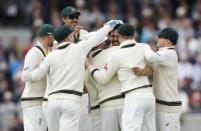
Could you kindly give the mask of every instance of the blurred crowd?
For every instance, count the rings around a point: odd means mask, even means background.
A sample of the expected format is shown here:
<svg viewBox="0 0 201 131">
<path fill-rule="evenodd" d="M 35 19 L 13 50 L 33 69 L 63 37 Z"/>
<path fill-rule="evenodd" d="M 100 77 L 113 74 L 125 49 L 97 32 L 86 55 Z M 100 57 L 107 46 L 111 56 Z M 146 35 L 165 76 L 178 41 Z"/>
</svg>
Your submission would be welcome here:
<svg viewBox="0 0 201 131">
<path fill-rule="evenodd" d="M 179 39 L 176 48 L 178 53 L 179 59 L 178 81 L 178 85 L 183 102 L 184 112 L 201 112 L 201 0 L 10 0 L 8 1 L 0 0 L 0 27 L 5 26 L 17 28 L 22 27 L 29 27 L 32 32 L 32 36 L 30 39 L 28 46 L 25 47 L 18 43 L 18 39 L 14 36 L 10 39 L 10 43 L 7 43 L 8 47 L 4 48 L 2 41 L 3 38 L 0 38 L 0 131 L 23 131 L 23 127 L 22 123 L 21 114 L 20 97 L 24 87 L 24 83 L 20 79 L 24 56 L 29 48 L 33 45 L 37 35 L 37 31 L 40 25 L 44 23 L 49 23 L 55 26 L 62 24 L 60 16 L 60 11 L 65 7 L 70 5 L 76 7 L 81 13 L 79 20 L 81 25 L 87 30 L 90 31 L 97 29 L 108 19 L 120 19 L 133 25 L 136 29 L 136 33 L 135 37 L 138 42 L 146 43 L 155 49 L 156 37 L 155 33 L 160 30 L 166 27 L 173 27 L 179 32 Z"/>
</svg>

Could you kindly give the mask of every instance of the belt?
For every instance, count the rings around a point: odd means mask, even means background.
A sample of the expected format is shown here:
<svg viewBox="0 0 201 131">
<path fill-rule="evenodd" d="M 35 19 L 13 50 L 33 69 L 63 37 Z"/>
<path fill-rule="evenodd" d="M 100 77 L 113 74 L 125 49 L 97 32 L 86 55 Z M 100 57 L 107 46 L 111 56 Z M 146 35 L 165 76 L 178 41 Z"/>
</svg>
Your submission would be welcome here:
<svg viewBox="0 0 201 131">
<path fill-rule="evenodd" d="M 42 100 L 44 98 L 42 97 L 23 97 L 22 96 L 21 101 L 23 101 L 36 100 Z"/>
<path fill-rule="evenodd" d="M 91 110 L 95 110 L 100 108 L 100 105 L 98 105 L 90 107 Z"/>
<path fill-rule="evenodd" d="M 157 99 L 156 100 L 157 105 L 158 104 L 170 106 L 181 106 L 183 104 L 181 103 L 183 102 L 179 101 L 170 102 Z"/>
<path fill-rule="evenodd" d="M 121 94 L 121 95 L 114 96 L 103 100 L 100 102 L 98 103 L 101 104 L 102 104 L 108 101 L 117 99 L 121 99 L 125 98 L 125 95 Z"/>
<path fill-rule="evenodd" d="M 79 96 L 82 96 L 83 93 L 78 91 L 70 90 L 60 90 L 53 92 L 49 94 L 49 96 L 53 94 L 61 93 L 72 94 Z"/>
<path fill-rule="evenodd" d="M 150 83 L 149 85 L 145 85 L 143 86 L 137 87 L 133 89 L 123 92 L 123 94 L 126 94 L 132 91 L 144 88 L 147 88 L 152 86 Z"/>
</svg>

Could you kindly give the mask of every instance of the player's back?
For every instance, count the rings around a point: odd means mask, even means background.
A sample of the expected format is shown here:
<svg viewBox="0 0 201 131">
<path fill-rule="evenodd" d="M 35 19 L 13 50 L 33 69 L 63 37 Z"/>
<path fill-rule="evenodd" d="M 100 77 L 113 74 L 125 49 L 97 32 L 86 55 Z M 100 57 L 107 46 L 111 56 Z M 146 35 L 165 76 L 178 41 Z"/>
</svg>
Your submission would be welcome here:
<svg viewBox="0 0 201 131">
<path fill-rule="evenodd" d="M 145 44 L 135 42 L 135 43 L 120 44 L 120 49 L 115 52 L 112 53 L 112 55 L 114 55 L 116 60 L 118 60 L 119 65 L 119 69 L 117 73 L 120 81 L 121 82 L 122 92 L 125 92 L 131 89 L 140 87 L 145 85 L 149 85 L 148 77 L 146 76 L 137 76 L 133 74 L 132 69 L 134 67 L 145 67 L 147 63 L 146 61 L 145 54 L 146 49 L 150 47 L 149 46 Z"/>
<path fill-rule="evenodd" d="M 50 65 L 50 70 L 49 75 L 52 82 L 50 93 L 61 90 L 70 90 L 77 91 L 81 93 L 82 93 L 83 90 L 84 74 L 85 67 L 84 66 L 85 58 L 83 57 L 87 57 L 77 48 L 77 45 L 73 44 L 66 43 L 66 46 L 64 43 L 64 47 L 66 48 L 59 48 L 63 46 L 61 44 L 58 48 L 58 49 L 53 51 L 49 54 L 49 58 L 48 61 Z"/>
</svg>

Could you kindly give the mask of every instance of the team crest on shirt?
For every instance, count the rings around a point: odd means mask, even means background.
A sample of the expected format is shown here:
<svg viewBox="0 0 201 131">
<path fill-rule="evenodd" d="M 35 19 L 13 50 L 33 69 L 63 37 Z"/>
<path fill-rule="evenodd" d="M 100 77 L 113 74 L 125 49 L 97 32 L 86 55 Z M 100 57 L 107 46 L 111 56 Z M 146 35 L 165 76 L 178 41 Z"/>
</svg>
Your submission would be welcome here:
<svg viewBox="0 0 201 131">
<path fill-rule="evenodd" d="M 107 62 L 104 66 L 104 69 L 107 70 L 108 68 Z"/>
</svg>

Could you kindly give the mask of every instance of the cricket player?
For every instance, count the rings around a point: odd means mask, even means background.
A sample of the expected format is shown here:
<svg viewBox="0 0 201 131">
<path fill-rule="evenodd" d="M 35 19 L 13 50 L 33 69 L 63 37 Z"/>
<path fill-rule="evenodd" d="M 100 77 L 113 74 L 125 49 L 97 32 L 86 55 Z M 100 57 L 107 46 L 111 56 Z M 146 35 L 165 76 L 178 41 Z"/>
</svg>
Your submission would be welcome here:
<svg viewBox="0 0 201 131">
<path fill-rule="evenodd" d="M 120 85 L 120 83 L 117 77 L 117 75 L 114 75 L 112 79 L 106 84 L 103 85 L 96 82 L 96 89 L 98 90 L 98 94 L 99 102 L 101 109 L 102 131 L 121 131 L 122 116 L 123 104 L 123 100 L 124 96 L 125 95 L 121 94 Z M 118 45 L 119 45 L 118 38 L 117 30 L 116 30 L 119 25 L 118 24 L 109 34 L 109 38 L 110 48 L 103 50 L 98 50 L 92 54 L 93 60 L 93 61 L 92 65 L 98 68 L 106 68 L 107 65 L 105 65 L 107 59 L 110 53 L 118 49 L 119 48 Z"/>
<path fill-rule="evenodd" d="M 63 8 L 61 12 L 62 22 L 63 20 L 64 25 L 66 25 L 70 26 L 74 28 L 74 31 L 75 43 L 79 42 L 88 32 L 89 31 L 84 30 L 84 27 L 78 25 L 78 20 L 81 13 L 71 6 L 70 6 Z"/>
<path fill-rule="evenodd" d="M 47 130 L 47 126 L 43 116 L 42 107 L 43 98 L 46 88 L 46 76 L 44 76 L 41 80 L 33 82 L 30 81 L 25 83 L 25 87 L 21 98 L 21 103 L 23 108 L 23 112 L 24 130 L 27 131 L 45 131 Z M 39 40 L 37 44 L 29 50 L 25 57 L 23 72 L 24 73 L 31 71 L 38 67 L 41 62 L 43 61 L 47 54 L 49 49 L 53 44 L 54 39 L 53 37 L 53 33 L 54 29 L 52 25 L 46 24 L 45 24 L 40 27 L 39 32 Z"/>
<path fill-rule="evenodd" d="M 122 118 L 122 125 L 123 131 L 145 131 L 143 130 L 155 131 L 155 98 L 150 84 L 147 76 L 140 76 L 134 75 L 132 71 L 132 67 L 136 66 L 145 67 L 147 63 L 146 59 L 145 52 L 151 50 L 149 46 L 141 43 L 137 43 L 134 39 L 134 27 L 127 24 L 123 24 L 118 27 L 119 41 L 121 43 L 118 49 L 114 51 L 109 55 L 106 63 L 104 69 L 98 69 L 91 65 L 90 59 L 87 64 L 89 66 L 88 68 L 90 73 L 96 81 L 103 85 L 109 82 L 116 74 L 121 84 L 121 92 L 125 95 L 123 111 Z"/>
<path fill-rule="evenodd" d="M 86 34 L 88 34 L 88 31 L 84 30 L 84 28 L 83 27 L 78 25 L 79 23 L 79 17 L 81 13 L 75 9 L 75 8 L 71 6 L 66 6 L 68 7 L 63 8 L 61 12 L 61 14 L 62 20 L 64 25 L 67 25 L 74 28 L 74 33 L 73 31 L 74 37 L 74 43 L 77 43 L 83 39 Z M 88 110 L 88 109 L 87 105 L 89 100 L 88 101 L 88 96 L 87 94 L 83 94 L 81 98 L 81 114 L 80 118 L 79 131 L 88 130 L 89 130 L 88 127 L 89 127 L 88 125 L 81 122 L 82 121 L 89 121 Z"/>
<path fill-rule="evenodd" d="M 98 91 L 96 87 L 96 81 L 94 81 L 94 80 L 88 72 L 86 69 L 85 80 L 85 86 L 87 90 L 89 97 L 89 107 L 90 107 L 89 111 L 90 121 L 91 125 L 89 126 L 91 126 L 90 131 L 101 131 L 101 119 L 100 106 L 98 102 L 99 102 L 98 93 Z M 92 49 L 89 55 L 90 55 L 94 56 L 100 53 L 104 48 L 106 43 L 105 42 L 108 38 L 109 37 L 105 37 L 103 41 L 104 42 L 100 44 Z M 89 33 L 84 37 L 91 37 L 94 33 L 95 32 L 91 32 Z"/>
<path fill-rule="evenodd" d="M 157 45 L 158 51 L 156 52 L 148 52 L 148 60 L 151 64 L 145 68 L 134 68 L 134 73 L 138 75 L 149 75 L 153 72 L 153 81 L 154 93 L 156 97 L 156 120 L 157 130 L 160 131 L 180 131 L 180 121 L 179 121 L 182 103 L 179 99 L 177 83 L 178 61 L 178 57 L 174 46 L 177 42 L 178 36 L 178 34 L 174 29 L 170 28 L 164 28 L 158 35 Z"/>
<path fill-rule="evenodd" d="M 43 114 L 46 122 L 47 122 L 48 118 L 47 107 L 48 109 L 48 99 L 49 89 L 51 85 L 52 81 L 51 83 L 51 80 L 49 76 L 47 76 L 47 80 L 45 93 L 43 98 L 42 107 Z M 54 39 L 53 45 L 50 49 L 50 51 L 55 50 L 57 45 L 57 41 L 55 40 Z"/>
<path fill-rule="evenodd" d="M 29 72 L 25 72 L 22 77 L 24 81 L 35 81 L 39 80 L 46 75 L 50 77 L 52 82 L 51 87 L 49 91 L 48 104 L 48 120 L 47 122 L 49 131 L 60 131 L 58 130 L 65 131 L 78 131 L 79 120 L 80 114 L 80 102 L 81 96 L 83 92 L 85 71 L 85 62 L 88 52 L 102 40 L 117 24 L 121 24 L 119 20 L 112 20 L 108 22 L 105 25 L 95 33 L 94 36 L 87 39 L 84 39 L 77 44 L 72 43 L 74 42 L 73 29 L 66 25 L 62 25 L 55 29 L 54 33 L 54 37 L 58 44 L 57 49 L 48 54 L 45 60 L 41 63 L 39 67 L 33 71 Z"/>
</svg>

